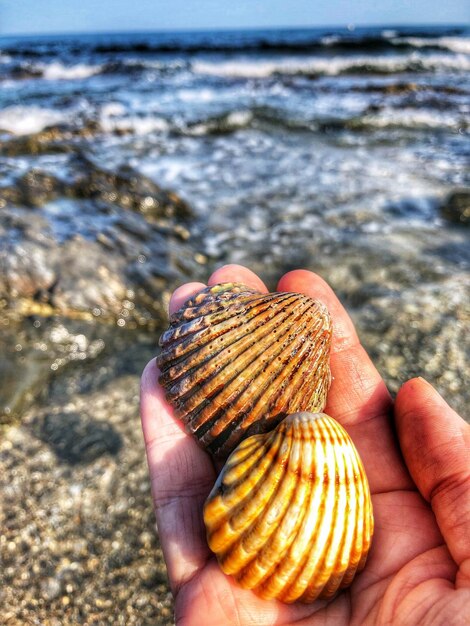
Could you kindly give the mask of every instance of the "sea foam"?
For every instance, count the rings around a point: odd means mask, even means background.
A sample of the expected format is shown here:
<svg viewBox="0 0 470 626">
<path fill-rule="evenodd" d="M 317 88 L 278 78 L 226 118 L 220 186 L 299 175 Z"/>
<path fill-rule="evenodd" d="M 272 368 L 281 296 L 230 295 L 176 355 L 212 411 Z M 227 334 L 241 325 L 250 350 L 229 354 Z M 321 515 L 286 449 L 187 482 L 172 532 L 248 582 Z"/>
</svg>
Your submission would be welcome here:
<svg viewBox="0 0 470 626">
<path fill-rule="evenodd" d="M 54 110 L 35 106 L 14 105 L 6 108 L 0 111 L 0 129 L 14 134 L 19 136 L 33 134 L 39 132 L 49 126 L 61 123 L 69 119 L 69 114 L 63 111 Z"/>
<path fill-rule="evenodd" d="M 194 73 L 225 77 L 244 78 L 266 78 L 277 74 L 286 75 L 328 75 L 333 76 L 348 73 L 381 73 L 392 74 L 397 72 L 430 71 L 448 70 L 453 71 L 470 71 L 470 59 L 463 55 L 436 54 L 430 55 L 423 55 L 417 52 L 406 55 L 398 55 L 378 57 L 365 55 L 352 57 L 336 56 L 328 58 L 312 57 L 303 60 L 291 59 L 280 60 L 279 62 L 260 60 L 247 61 L 249 60 L 214 62 L 204 61 L 195 61 L 192 68 Z"/>
<path fill-rule="evenodd" d="M 169 124 L 165 119 L 156 115 L 139 115 L 128 111 L 122 103 L 116 102 L 111 102 L 104 105 L 101 110 L 99 118 L 100 126 L 104 133 L 110 133 L 116 132 L 125 133 L 130 133 L 138 135 L 143 135 L 154 132 L 166 132 L 169 128 Z"/>
<path fill-rule="evenodd" d="M 90 65 L 82 63 L 70 66 L 65 65 L 59 62 L 52 62 L 51 64 L 42 64 L 42 77 L 47 80 L 75 80 L 84 79 L 100 73 L 102 70 L 102 65 Z"/>
<path fill-rule="evenodd" d="M 470 54 L 470 38 L 456 37 L 452 37 L 447 37 L 430 38 L 410 37 L 398 37 L 392 40 L 395 43 L 404 43 L 417 48 L 422 48 L 435 47 L 446 48 L 453 52 L 465 54 Z"/>
</svg>

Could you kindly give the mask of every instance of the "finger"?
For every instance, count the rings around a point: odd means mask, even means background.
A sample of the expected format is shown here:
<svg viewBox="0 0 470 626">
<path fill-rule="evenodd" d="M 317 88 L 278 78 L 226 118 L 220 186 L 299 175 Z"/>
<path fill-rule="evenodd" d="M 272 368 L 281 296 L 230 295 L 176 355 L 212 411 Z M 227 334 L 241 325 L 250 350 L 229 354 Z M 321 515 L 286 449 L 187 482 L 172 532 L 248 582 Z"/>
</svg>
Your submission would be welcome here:
<svg viewBox="0 0 470 626">
<path fill-rule="evenodd" d="M 283 276 L 278 285 L 279 291 L 297 291 L 322 301 L 329 309 L 333 322 L 333 332 L 330 362 L 333 379 L 329 397 L 328 407 L 345 425 L 369 418 L 389 410 L 391 403 L 390 396 L 380 375 L 360 343 L 352 321 L 333 291 L 325 281 L 314 273 L 304 270 L 295 270 Z"/>
<path fill-rule="evenodd" d="M 377 493 L 397 489 L 410 488 L 412 484 L 401 458 L 392 428 L 390 417 L 392 403 L 390 395 L 380 375 L 360 343 L 352 321 L 333 291 L 325 281 L 314 273 L 304 270 L 295 270 L 283 276 L 278 285 L 278 290 L 300 292 L 322 301 L 329 309 L 333 322 L 333 332 L 330 364 L 333 379 L 325 411 L 346 427 L 359 450 L 369 477 L 372 492 Z"/>
<path fill-rule="evenodd" d="M 159 372 L 154 359 L 148 364 L 143 373 L 141 387 L 141 414 L 155 510 L 161 545 L 167 566 L 171 587 L 174 593 L 205 564 L 210 552 L 206 542 L 202 511 L 203 504 L 215 481 L 215 471 L 211 460 L 183 430 L 179 421 L 175 420 L 171 409 L 165 401 L 164 392 L 157 383 Z"/>
<path fill-rule="evenodd" d="M 180 309 L 188 299 L 202 290 L 207 287 L 204 283 L 196 282 L 191 282 L 182 285 L 175 290 L 172 295 L 170 299 L 169 307 L 169 311 L 170 315 Z"/>
<path fill-rule="evenodd" d="M 470 427 L 448 405 L 432 386 L 423 379 L 417 377 L 404 384 L 397 395 L 395 413 L 398 435 L 403 454 L 411 474 L 423 497 L 430 502 L 442 533 L 454 560 L 459 566 L 468 586 L 470 586 Z"/>
<path fill-rule="evenodd" d="M 219 283 L 228 282 L 238 282 L 258 290 L 264 294 L 268 291 L 264 283 L 254 272 L 243 266 L 235 264 L 229 264 L 217 269 L 211 276 L 208 281 L 208 285 L 212 286 Z"/>
</svg>

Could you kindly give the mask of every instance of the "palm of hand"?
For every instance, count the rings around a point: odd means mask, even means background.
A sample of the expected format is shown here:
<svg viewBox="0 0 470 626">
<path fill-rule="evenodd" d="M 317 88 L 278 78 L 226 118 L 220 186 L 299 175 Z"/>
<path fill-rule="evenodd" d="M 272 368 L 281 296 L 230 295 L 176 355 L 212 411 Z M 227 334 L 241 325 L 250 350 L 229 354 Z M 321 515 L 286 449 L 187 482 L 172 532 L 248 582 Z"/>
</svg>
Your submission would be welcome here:
<svg viewBox="0 0 470 626">
<path fill-rule="evenodd" d="M 374 508 L 375 532 L 371 551 L 365 568 L 350 588 L 328 603 L 318 601 L 311 605 L 290 605 L 258 599 L 252 592 L 239 589 L 218 567 L 206 544 L 201 508 L 215 480 L 216 472 L 211 460 L 182 430 L 164 399 L 162 390 L 156 386 L 157 371 L 153 361 L 143 375 L 142 416 L 159 531 L 175 601 L 176 622 L 187 626 L 299 624 L 397 624 L 470 623 L 470 520 L 470 489 L 463 479 L 465 468 L 451 466 L 447 475 L 439 475 L 434 458 L 443 452 L 438 441 L 427 447 L 427 410 L 434 393 L 442 404 L 433 404 L 433 412 L 452 411 L 424 381 L 411 381 L 398 396 L 395 411 L 400 442 L 409 468 L 404 463 L 391 424 L 392 401 L 381 378 L 359 343 L 351 321 L 330 288 L 320 279 L 309 272 L 297 271 L 284 276 L 277 288 L 281 291 L 299 291 L 318 298 L 330 308 L 335 328 L 331 359 L 333 382 L 325 412 L 334 417 L 346 428 L 357 446 L 369 478 Z M 215 272 L 208 284 L 237 280 L 265 290 L 257 277 L 244 268 L 229 266 Z M 203 288 L 202 284 L 188 284 L 174 293 L 171 306 L 175 309 L 191 294 Z M 470 434 L 462 427 L 462 438 L 453 442 L 465 450 Z M 418 483 L 421 493 L 409 474 L 408 468 Z"/>
</svg>

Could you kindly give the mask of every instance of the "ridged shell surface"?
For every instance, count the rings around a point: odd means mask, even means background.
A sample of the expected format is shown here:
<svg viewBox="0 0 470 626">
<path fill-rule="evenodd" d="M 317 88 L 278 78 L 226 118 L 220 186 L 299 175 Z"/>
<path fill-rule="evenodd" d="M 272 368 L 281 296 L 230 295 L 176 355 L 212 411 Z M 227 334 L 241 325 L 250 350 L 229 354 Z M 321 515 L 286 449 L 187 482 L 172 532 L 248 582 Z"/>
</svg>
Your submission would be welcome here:
<svg viewBox="0 0 470 626">
<path fill-rule="evenodd" d="M 373 533 L 373 514 L 367 478 L 355 447 L 345 430 L 332 418 L 324 414 L 299 413 L 288 417 L 271 433 L 246 438 L 230 456 L 205 504 L 204 515 L 209 546 L 216 555 L 223 572 L 233 576 L 243 588 L 251 589 L 262 598 L 276 598 L 288 604 L 295 601 L 312 602 L 317 598 L 330 599 L 339 590 L 351 584 L 354 577 L 364 566 Z"/>
<path fill-rule="evenodd" d="M 264 294 L 240 284 L 227 283 L 207 288 L 187 301 L 183 307 L 170 318 L 170 326 L 160 339 L 162 350 L 157 362 L 161 372 L 159 380 L 178 416 L 203 447 L 216 456 L 226 457 L 245 436 L 271 430 L 288 414 L 300 411 L 322 411 L 330 384 L 329 353 L 332 329 L 329 313 L 324 305 L 304 295 L 296 293 L 276 293 Z"/>
</svg>

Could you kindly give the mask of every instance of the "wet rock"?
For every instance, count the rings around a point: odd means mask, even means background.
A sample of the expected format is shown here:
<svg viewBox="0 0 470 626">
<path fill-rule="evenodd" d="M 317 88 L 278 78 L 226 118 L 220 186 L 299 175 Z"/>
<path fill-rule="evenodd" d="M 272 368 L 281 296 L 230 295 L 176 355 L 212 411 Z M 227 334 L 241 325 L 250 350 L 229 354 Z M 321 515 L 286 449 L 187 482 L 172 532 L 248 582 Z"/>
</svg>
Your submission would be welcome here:
<svg viewBox="0 0 470 626">
<path fill-rule="evenodd" d="M 92 319 L 98 317 L 124 326 L 130 323 L 143 325 L 151 324 L 165 314 L 166 302 L 172 287 L 191 276 L 196 276 L 201 267 L 201 260 L 192 249 L 190 242 L 182 241 L 181 236 L 147 221 L 143 215 L 131 213 L 117 206 L 112 208 L 89 201 L 59 201 L 47 205 L 36 214 L 18 207 L 4 208 L 0 227 L 0 298 L 5 306 L 17 316 L 58 314 L 73 318 Z"/>
<path fill-rule="evenodd" d="M 6 156 L 13 157 L 25 155 L 58 154 L 74 153 L 86 140 L 95 136 L 99 129 L 98 124 L 93 121 L 86 121 L 82 123 L 79 119 L 76 125 L 51 125 L 38 132 L 29 135 L 19 136 L 12 135 L 6 138 L 2 142 L 2 151 Z"/>
<path fill-rule="evenodd" d="M 18 203 L 26 206 L 35 207 L 39 207 L 58 196 L 60 193 L 64 193 L 64 185 L 54 175 L 36 168 L 32 168 L 17 180 L 16 186 L 20 195 Z"/>
<path fill-rule="evenodd" d="M 165 191 L 148 178 L 137 172 L 129 166 L 122 166 L 115 171 L 103 169 L 83 154 L 78 154 L 71 164 L 74 170 L 71 187 L 77 197 L 99 199 L 104 202 L 141 212 L 149 219 L 169 218 L 188 219 L 193 215 L 189 206 L 173 192 Z"/>
<path fill-rule="evenodd" d="M 470 189 L 458 189 L 449 194 L 442 204 L 440 208 L 442 216 L 449 221 L 461 225 L 470 226 Z"/>
<path fill-rule="evenodd" d="M 197 269 L 206 259 L 192 248 L 190 230 L 183 224 L 192 217 L 190 207 L 175 194 L 163 190 L 150 180 L 125 166 L 114 172 L 105 170 L 83 155 L 75 155 L 63 169 L 63 177 L 35 168 L 0 187 L 0 202 L 3 206 L 0 227 L 0 307 L 13 309 L 17 316 L 58 314 L 69 317 L 91 318 L 95 317 L 125 325 L 132 321 L 144 325 L 161 316 L 165 310 L 169 292 L 176 283 L 197 275 Z"/>
<path fill-rule="evenodd" d="M 108 338 L 129 329 L 145 328 L 151 332 L 165 320 L 169 295 L 176 285 L 198 276 L 206 258 L 194 249 L 187 223 L 191 216 L 190 208 L 174 194 L 163 190 L 150 180 L 125 167 L 115 172 L 104 170 L 82 154 L 66 160 L 60 176 L 36 167 L 16 178 L 8 169 L 0 190 L 0 371 L 3 383 L 0 389 L 0 424 L 10 422 L 35 400 L 41 400 L 67 363 L 76 362 L 75 355 L 86 361 L 93 357 L 88 349 L 75 351 L 74 324 L 81 326 L 78 332 L 88 347 L 100 342 L 102 336 Z M 72 375 L 67 384 L 78 385 L 77 378 Z M 59 332 L 64 323 L 71 335 Z M 52 323 L 45 323 L 46 318 L 55 319 Z M 141 362 L 133 371 L 146 364 Z"/>
<path fill-rule="evenodd" d="M 117 206 L 142 213 L 149 220 L 163 224 L 170 224 L 169 220 L 187 221 L 192 218 L 192 211 L 188 204 L 172 191 L 164 190 L 151 180 L 125 164 L 115 171 L 103 168 L 83 153 L 79 152 L 73 155 L 66 163 L 61 177 L 36 167 L 0 187 L 0 198 L 1 206 L 11 203 L 29 207 L 40 207 L 60 196 L 75 199 L 91 199 L 113 206 Z"/>
<path fill-rule="evenodd" d="M 49 259 L 49 252 L 54 243 L 49 224 L 44 215 L 12 207 L 3 210 L 0 225 L 0 298 L 33 297 L 43 291 L 47 291 L 56 280 L 56 275 Z"/>
</svg>

